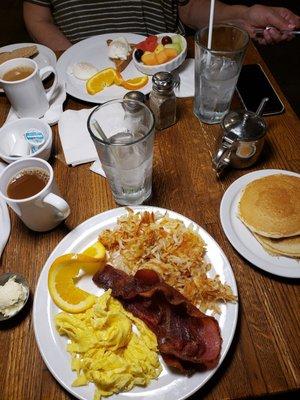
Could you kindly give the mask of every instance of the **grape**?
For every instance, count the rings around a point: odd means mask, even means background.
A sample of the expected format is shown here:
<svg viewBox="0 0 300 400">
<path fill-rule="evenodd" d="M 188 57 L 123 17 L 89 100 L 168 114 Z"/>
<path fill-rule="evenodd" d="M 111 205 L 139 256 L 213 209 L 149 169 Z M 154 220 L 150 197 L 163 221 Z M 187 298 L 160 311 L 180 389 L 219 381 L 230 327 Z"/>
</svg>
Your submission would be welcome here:
<svg viewBox="0 0 300 400">
<path fill-rule="evenodd" d="M 172 43 L 172 41 L 171 37 L 167 36 L 164 36 L 161 41 L 162 46 L 163 45 L 170 44 Z"/>
<path fill-rule="evenodd" d="M 144 53 L 144 51 L 140 49 L 137 49 L 135 52 L 135 57 L 138 62 L 142 61 L 141 60 L 141 58 Z"/>
</svg>

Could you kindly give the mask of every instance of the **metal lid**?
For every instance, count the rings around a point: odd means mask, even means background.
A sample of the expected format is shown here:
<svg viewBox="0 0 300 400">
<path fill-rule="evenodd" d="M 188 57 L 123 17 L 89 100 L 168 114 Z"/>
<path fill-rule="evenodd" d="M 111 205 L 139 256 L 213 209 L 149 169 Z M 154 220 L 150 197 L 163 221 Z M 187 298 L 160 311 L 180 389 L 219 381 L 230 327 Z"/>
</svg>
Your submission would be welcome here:
<svg viewBox="0 0 300 400">
<path fill-rule="evenodd" d="M 172 74 L 168 72 L 159 72 L 155 74 L 154 74 L 152 78 L 153 87 L 157 90 L 160 91 L 168 91 L 173 89 L 174 85 L 174 79 Z"/>
<path fill-rule="evenodd" d="M 136 100 L 144 103 L 145 101 L 145 97 L 143 93 L 139 91 L 131 91 L 127 93 L 126 93 L 123 98 L 125 100 Z"/>
<path fill-rule="evenodd" d="M 228 113 L 224 118 L 222 122 L 222 126 L 225 131 L 234 133 L 238 138 L 240 140 L 249 141 L 258 140 L 266 134 L 266 124 L 263 118 L 254 113 L 250 111 L 241 110 L 239 111 L 233 111 Z"/>
<path fill-rule="evenodd" d="M 139 103 L 144 103 L 145 101 L 145 97 L 143 93 L 139 91 L 131 91 L 127 93 L 126 93 L 123 98 L 124 102 L 124 107 L 130 112 L 135 113 L 141 110 L 142 109 L 142 105 Z"/>
</svg>

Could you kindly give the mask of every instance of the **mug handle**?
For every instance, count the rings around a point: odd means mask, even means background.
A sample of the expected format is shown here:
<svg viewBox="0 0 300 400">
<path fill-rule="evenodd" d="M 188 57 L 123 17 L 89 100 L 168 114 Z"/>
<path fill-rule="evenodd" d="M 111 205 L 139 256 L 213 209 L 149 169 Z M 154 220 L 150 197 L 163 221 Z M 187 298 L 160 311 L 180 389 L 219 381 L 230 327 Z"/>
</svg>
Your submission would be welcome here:
<svg viewBox="0 0 300 400">
<path fill-rule="evenodd" d="M 39 70 L 39 75 L 42 81 L 44 75 L 49 72 L 52 73 L 54 73 L 54 81 L 51 87 L 46 93 L 46 97 L 49 102 L 56 88 L 58 83 L 58 76 L 56 70 L 51 66 L 47 66 Z"/>
<path fill-rule="evenodd" d="M 57 215 L 60 220 L 66 219 L 69 216 L 70 212 L 70 208 L 68 204 L 65 200 L 53 193 L 50 193 L 44 197 L 42 201 L 50 205 L 56 209 L 57 211 Z"/>
</svg>

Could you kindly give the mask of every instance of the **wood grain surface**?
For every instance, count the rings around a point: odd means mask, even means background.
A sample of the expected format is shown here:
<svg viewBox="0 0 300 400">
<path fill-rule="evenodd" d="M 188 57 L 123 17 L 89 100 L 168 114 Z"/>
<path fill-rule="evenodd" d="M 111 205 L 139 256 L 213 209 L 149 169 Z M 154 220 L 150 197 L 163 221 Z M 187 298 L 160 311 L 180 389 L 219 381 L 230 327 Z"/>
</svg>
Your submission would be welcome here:
<svg viewBox="0 0 300 400">
<path fill-rule="evenodd" d="M 239 318 L 233 343 L 224 361 L 212 379 L 190 399 L 242 399 L 277 394 L 281 399 L 296 393 L 300 388 L 300 336 L 299 281 L 280 278 L 263 272 L 246 261 L 233 249 L 222 230 L 219 217 L 219 207 L 223 193 L 233 181 L 251 171 L 270 168 L 279 168 L 300 172 L 300 122 L 287 102 L 277 84 L 268 73 L 287 109 L 284 114 L 267 118 L 268 130 L 267 142 L 259 162 L 252 168 L 245 170 L 228 170 L 222 179 L 218 179 L 210 164 L 216 141 L 221 131 L 221 127 L 201 124 L 194 115 L 192 98 L 178 100 L 178 123 L 172 127 L 156 134 L 154 155 L 153 196 L 149 204 L 173 210 L 182 214 L 193 220 L 209 232 L 221 246 L 231 263 L 237 282 L 239 293 Z M 54 379 L 42 360 L 35 341 L 32 324 L 32 300 L 40 272 L 50 253 L 69 231 L 90 217 L 116 207 L 106 180 L 90 171 L 88 164 L 73 168 L 65 165 L 56 125 L 53 126 L 54 144 L 50 162 L 54 168 L 55 176 L 63 196 L 70 204 L 72 212 L 68 219 L 56 229 L 47 233 L 35 233 L 26 228 L 11 210 L 11 234 L 0 263 L 0 272 L 17 272 L 26 276 L 31 286 L 31 300 L 21 315 L 7 323 L 0 324 L 0 400 L 61 400 L 74 399 Z M 246 63 L 259 63 L 268 71 L 252 43 L 246 57 Z M 4 122 L 10 107 L 5 96 L 0 94 L 0 125 Z M 92 106 L 68 97 L 64 109 L 80 109 Z M 190 40 L 189 44 L 192 54 L 192 44 Z"/>
</svg>

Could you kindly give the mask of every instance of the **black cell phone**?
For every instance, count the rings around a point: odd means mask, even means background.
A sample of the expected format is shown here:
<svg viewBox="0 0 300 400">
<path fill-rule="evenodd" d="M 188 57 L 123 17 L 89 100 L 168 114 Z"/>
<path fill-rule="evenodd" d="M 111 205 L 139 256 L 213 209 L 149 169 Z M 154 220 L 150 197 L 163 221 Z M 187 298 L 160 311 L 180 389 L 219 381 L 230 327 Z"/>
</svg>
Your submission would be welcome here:
<svg viewBox="0 0 300 400">
<path fill-rule="evenodd" d="M 250 111 L 255 112 L 260 104 L 262 99 L 266 97 L 270 98 L 266 104 L 264 110 L 263 115 L 276 115 L 282 113 L 284 110 L 284 106 L 282 102 L 272 86 L 268 78 L 259 64 L 246 64 L 248 65 L 243 65 L 239 77 L 236 88 L 239 96 L 245 108 Z"/>
</svg>

